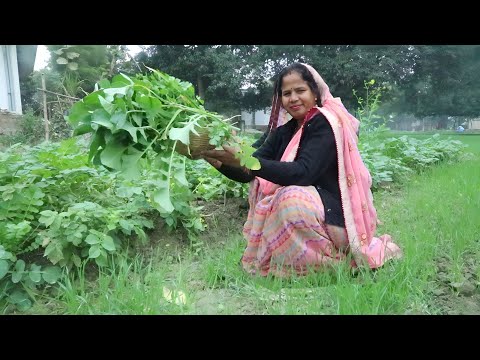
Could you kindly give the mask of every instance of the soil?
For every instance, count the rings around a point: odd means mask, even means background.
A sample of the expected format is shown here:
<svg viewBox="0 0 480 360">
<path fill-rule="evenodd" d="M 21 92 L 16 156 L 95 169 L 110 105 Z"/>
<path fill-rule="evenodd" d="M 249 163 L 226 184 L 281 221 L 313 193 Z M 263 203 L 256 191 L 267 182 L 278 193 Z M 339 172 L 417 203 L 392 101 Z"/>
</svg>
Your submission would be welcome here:
<svg viewBox="0 0 480 360">
<path fill-rule="evenodd" d="M 439 311 L 440 314 L 449 315 L 476 315 L 480 314 L 480 291 L 479 287 L 480 283 L 477 273 L 478 263 L 475 254 L 469 253 L 465 253 L 463 257 L 463 267 L 460 281 L 452 281 L 450 269 L 451 260 L 446 257 L 441 257 L 436 260 L 436 266 L 437 270 L 433 281 L 431 293 L 431 306 Z"/>
</svg>

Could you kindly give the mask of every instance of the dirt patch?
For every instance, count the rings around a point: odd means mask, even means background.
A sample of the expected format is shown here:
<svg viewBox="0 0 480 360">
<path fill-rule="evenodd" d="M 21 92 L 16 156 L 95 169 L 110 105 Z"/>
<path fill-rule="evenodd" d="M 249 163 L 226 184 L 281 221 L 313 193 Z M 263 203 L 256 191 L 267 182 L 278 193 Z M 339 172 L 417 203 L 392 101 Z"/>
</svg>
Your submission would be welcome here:
<svg viewBox="0 0 480 360">
<path fill-rule="evenodd" d="M 211 246 L 224 245 L 226 240 L 232 235 L 241 234 L 245 222 L 246 222 L 248 210 L 248 205 L 247 200 L 240 198 L 228 198 L 224 200 L 212 200 L 205 202 L 198 202 L 198 206 L 203 206 L 202 212 L 207 228 L 200 236 L 201 241 Z"/>
<path fill-rule="evenodd" d="M 450 272 L 451 266 L 451 261 L 446 257 L 441 257 L 435 260 L 437 269 L 433 284 L 433 288 L 431 291 L 432 307 L 439 310 L 440 314 L 457 315 L 476 315 L 480 314 L 480 300 L 479 281 L 476 270 L 478 266 L 475 255 L 470 253 L 464 253 L 462 273 L 459 281 L 453 281 Z"/>
<path fill-rule="evenodd" d="M 224 246 L 226 242 L 231 237 L 242 233 L 243 226 L 247 218 L 248 208 L 247 200 L 240 198 L 228 198 L 226 199 L 204 201 L 197 201 L 194 206 L 202 206 L 201 212 L 206 226 L 205 230 L 199 234 L 197 244 L 211 248 Z M 195 244 L 192 244 L 188 237 L 185 229 L 180 224 L 177 229 L 169 231 L 168 227 L 163 219 L 158 216 L 153 220 L 155 227 L 152 231 L 146 232 L 150 240 L 144 244 L 136 242 L 133 247 L 135 253 L 140 253 L 147 257 L 155 252 L 159 252 L 167 256 L 175 258 L 187 252 L 195 252 Z"/>
</svg>

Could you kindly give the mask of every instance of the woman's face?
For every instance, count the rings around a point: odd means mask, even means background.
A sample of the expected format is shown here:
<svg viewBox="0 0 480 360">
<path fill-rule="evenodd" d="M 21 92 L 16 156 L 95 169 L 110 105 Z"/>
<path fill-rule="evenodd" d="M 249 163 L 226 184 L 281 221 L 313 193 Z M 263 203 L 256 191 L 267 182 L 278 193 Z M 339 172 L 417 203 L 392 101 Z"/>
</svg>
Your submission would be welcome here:
<svg viewBox="0 0 480 360">
<path fill-rule="evenodd" d="M 282 94 L 282 104 L 285 110 L 296 120 L 303 120 L 309 110 L 316 105 L 315 95 L 308 85 L 306 81 L 304 81 L 299 73 L 295 72 L 291 72 L 283 77 L 281 90 Z"/>
</svg>

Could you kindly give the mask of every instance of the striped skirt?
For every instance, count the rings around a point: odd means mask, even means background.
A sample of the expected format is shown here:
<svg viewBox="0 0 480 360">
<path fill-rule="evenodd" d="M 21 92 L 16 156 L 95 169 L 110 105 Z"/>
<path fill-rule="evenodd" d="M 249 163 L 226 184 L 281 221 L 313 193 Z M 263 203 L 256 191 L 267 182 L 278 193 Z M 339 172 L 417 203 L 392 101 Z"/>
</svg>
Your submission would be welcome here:
<svg viewBox="0 0 480 360">
<path fill-rule="evenodd" d="M 317 191 L 314 186 L 289 186 L 279 187 L 274 194 L 265 196 L 259 189 L 259 183 L 256 178 L 250 185 L 249 200 L 250 207 L 247 220 L 244 226 L 243 233 L 247 241 L 247 245 L 242 258 L 242 266 L 248 273 L 266 276 L 270 274 L 279 277 L 289 276 L 293 274 L 303 275 L 312 269 L 324 268 L 337 262 L 345 260 L 345 254 L 339 252 L 329 238 L 325 222 L 324 207 Z"/>
</svg>

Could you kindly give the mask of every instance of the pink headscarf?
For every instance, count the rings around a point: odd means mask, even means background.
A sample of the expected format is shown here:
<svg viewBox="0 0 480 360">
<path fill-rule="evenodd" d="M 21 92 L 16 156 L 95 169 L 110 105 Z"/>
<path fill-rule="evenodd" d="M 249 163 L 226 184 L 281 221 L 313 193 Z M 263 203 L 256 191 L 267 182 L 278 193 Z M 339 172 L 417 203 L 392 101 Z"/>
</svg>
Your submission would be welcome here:
<svg viewBox="0 0 480 360">
<path fill-rule="evenodd" d="M 367 262 L 372 269 L 384 264 L 388 259 L 401 257 L 402 253 L 399 247 L 392 242 L 390 235 L 375 236 L 377 221 L 377 215 L 373 203 L 373 197 L 370 189 L 372 184 L 371 175 L 362 160 L 357 146 L 358 140 L 357 134 L 360 122 L 348 112 L 339 98 L 334 98 L 330 92 L 328 86 L 316 70 L 308 64 L 304 64 L 313 76 L 320 90 L 322 107 L 316 107 L 327 119 L 331 126 L 334 133 L 338 157 L 339 184 L 347 234 L 352 254 L 357 265 Z M 275 129 L 285 117 L 285 111 L 281 105 L 281 99 L 275 94 L 273 99 L 269 126 L 270 130 Z M 293 161 L 292 154 L 288 150 L 293 148 L 295 154 L 301 134 L 293 138 L 283 156 L 281 161 Z M 302 127 L 297 134 L 303 131 Z"/>
</svg>

